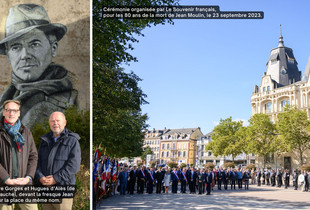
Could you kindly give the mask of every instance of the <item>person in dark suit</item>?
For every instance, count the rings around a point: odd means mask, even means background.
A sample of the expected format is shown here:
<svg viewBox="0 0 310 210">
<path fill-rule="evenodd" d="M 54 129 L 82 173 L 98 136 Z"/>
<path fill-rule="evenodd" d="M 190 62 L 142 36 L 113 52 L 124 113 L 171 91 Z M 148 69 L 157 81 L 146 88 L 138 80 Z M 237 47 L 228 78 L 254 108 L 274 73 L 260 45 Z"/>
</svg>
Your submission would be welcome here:
<svg viewBox="0 0 310 210">
<path fill-rule="evenodd" d="M 160 167 L 157 171 L 156 169 L 155 177 L 156 191 L 156 193 L 160 194 L 161 193 L 163 178 L 164 178 L 164 174 L 162 172 Z"/>
<path fill-rule="evenodd" d="M 189 175 L 188 182 L 189 180 L 189 185 L 190 193 L 192 194 L 196 193 L 195 187 L 197 176 L 197 174 L 195 170 L 193 169 L 195 168 L 191 168 Z"/>
<path fill-rule="evenodd" d="M 236 181 L 236 174 L 233 168 L 230 172 L 229 179 L 230 177 L 231 189 L 235 188 L 233 189 L 236 190 L 235 179 Z"/>
<path fill-rule="evenodd" d="M 228 174 L 226 170 L 223 170 L 222 173 L 222 180 L 224 187 L 225 190 L 227 190 L 228 180 L 229 176 L 228 178 Z"/>
<path fill-rule="evenodd" d="M 277 181 L 278 187 L 281 187 L 282 185 L 282 174 L 283 176 L 281 169 L 278 169 L 277 176 Z"/>
<path fill-rule="evenodd" d="M 217 172 L 217 176 L 218 190 L 221 190 L 222 178 L 222 172 L 220 168 L 219 168 Z"/>
<path fill-rule="evenodd" d="M 270 172 L 267 168 L 266 175 L 266 181 L 267 185 L 270 185 Z"/>
<path fill-rule="evenodd" d="M 129 173 L 129 184 L 128 182 L 129 188 L 129 192 L 130 194 L 134 194 L 135 182 L 136 184 L 137 176 L 137 168 L 138 167 L 134 166 Z"/>
<path fill-rule="evenodd" d="M 309 187 L 308 173 L 304 170 L 304 182 L 305 182 L 303 191 L 308 191 Z"/>
<path fill-rule="evenodd" d="M 289 186 L 290 178 L 290 174 L 288 169 L 285 169 L 284 174 L 285 188 L 286 190 Z"/>
<path fill-rule="evenodd" d="M 205 179 L 206 177 L 207 189 L 207 195 L 210 195 L 211 194 L 211 190 L 212 184 L 213 175 L 210 169 L 208 169 L 207 172 L 206 176 Z"/>
<path fill-rule="evenodd" d="M 276 174 L 274 170 L 272 170 L 271 173 L 271 186 L 275 186 L 276 184 Z"/>
<path fill-rule="evenodd" d="M 257 173 L 257 186 L 261 186 L 261 181 L 262 173 L 260 169 L 258 167 L 257 171 L 256 175 Z"/>
<path fill-rule="evenodd" d="M 250 175 L 247 169 L 243 174 L 243 179 L 245 187 L 245 190 L 248 190 L 249 186 L 249 179 Z"/>
<path fill-rule="evenodd" d="M 205 173 L 201 168 L 200 171 L 197 172 L 197 176 L 198 186 L 199 194 L 202 194 L 203 190 L 206 177 Z"/>
<path fill-rule="evenodd" d="M 144 193 L 144 189 L 146 178 L 146 173 L 145 166 L 141 166 L 140 170 L 138 172 L 138 182 L 137 180 L 138 184 L 137 182 L 138 186 L 138 194 L 142 194 Z"/>
<path fill-rule="evenodd" d="M 172 189 L 172 193 L 177 193 L 178 183 L 180 179 L 177 171 L 176 168 L 173 168 L 173 171 L 171 173 Z"/>
<path fill-rule="evenodd" d="M 186 171 L 187 172 L 185 168 L 184 167 L 180 175 L 181 189 L 181 193 L 186 193 L 186 185 L 188 182 L 186 175 Z"/>
<path fill-rule="evenodd" d="M 146 180 L 147 184 L 147 193 L 152 194 L 153 192 L 153 188 L 155 181 L 155 177 L 154 179 L 155 174 L 153 166 L 152 168 L 149 168 L 151 169 L 147 171 L 146 179 L 147 181 Z"/>
<path fill-rule="evenodd" d="M 294 170 L 292 175 L 292 179 L 294 188 L 294 190 L 297 190 L 298 186 L 298 174 L 296 170 Z"/>
</svg>

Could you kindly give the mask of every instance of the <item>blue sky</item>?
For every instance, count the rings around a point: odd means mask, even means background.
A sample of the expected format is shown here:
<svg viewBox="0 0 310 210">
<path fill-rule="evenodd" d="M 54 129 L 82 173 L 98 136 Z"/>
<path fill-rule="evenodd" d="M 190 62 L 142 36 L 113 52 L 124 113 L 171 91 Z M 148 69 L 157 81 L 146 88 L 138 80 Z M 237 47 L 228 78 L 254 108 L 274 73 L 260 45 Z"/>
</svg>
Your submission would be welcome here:
<svg viewBox="0 0 310 210">
<path fill-rule="evenodd" d="M 251 0 L 201 0 L 197 1 L 181 0 L 179 5 L 218 5 L 221 11 L 264 11 L 264 19 L 253 20 L 174 20 L 174 25 L 169 24 L 154 26 L 143 31 L 145 37 L 138 37 L 139 43 L 134 44 L 134 50 L 130 53 L 138 58 L 138 62 L 125 66 L 126 71 L 133 71 L 144 80 L 138 84 L 147 95 L 147 100 L 150 104 L 142 106 L 142 112 L 148 114 L 150 129 L 201 127 L 201 131 L 205 134 L 211 131 L 220 120 L 232 116 L 233 120 L 243 120 L 248 121 L 251 115 L 251 109 L 250 98 L 256 84 L 260 84 L 261 78 L 266 70 L 266 63 L 270 54 L 270 50 L 278 46 L 280 31 L 280 24 L 282 24 L 282 32 L 285 46 L 292 48 L 300 71 L 304 72 L 310 52 L 310 1 L 306 0 L 293 1 L 289 0 Z"/>
</svg>

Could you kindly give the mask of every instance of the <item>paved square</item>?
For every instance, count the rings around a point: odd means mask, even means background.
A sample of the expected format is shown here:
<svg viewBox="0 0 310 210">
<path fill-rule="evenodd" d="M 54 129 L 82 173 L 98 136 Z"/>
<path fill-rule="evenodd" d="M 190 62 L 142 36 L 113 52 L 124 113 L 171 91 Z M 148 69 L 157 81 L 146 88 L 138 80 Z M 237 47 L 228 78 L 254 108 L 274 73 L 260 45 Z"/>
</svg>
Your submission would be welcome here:
<svg viewBox="0 0 310 210">
<path fill-rule="evenodd" d="M 250 185 L 248 191 L 244 190 L 230 190 L 230 185 L 228 190 L 217 190 L 217 185 L 213 192 L 212 190 L 211 196 L 195 194 L 189 194 L 188 188 L 186 194 L 176 193 L 178 194 L 172 194 L 170 189 L 169 194 L 158 194 L 154 193 L 152 194 L 116 195 L 102 201 L 100 207 L 98 205 L 96 209 L 227 209 L 232 209 L 236 210 L 247 209 L 310 209 L 310 192 L 301 192 L 299 188 L 296 192 L 292 186 L 288 189 L 274 187 L 266 186 L 257 187 L 256 185 Z"/>
</svg>

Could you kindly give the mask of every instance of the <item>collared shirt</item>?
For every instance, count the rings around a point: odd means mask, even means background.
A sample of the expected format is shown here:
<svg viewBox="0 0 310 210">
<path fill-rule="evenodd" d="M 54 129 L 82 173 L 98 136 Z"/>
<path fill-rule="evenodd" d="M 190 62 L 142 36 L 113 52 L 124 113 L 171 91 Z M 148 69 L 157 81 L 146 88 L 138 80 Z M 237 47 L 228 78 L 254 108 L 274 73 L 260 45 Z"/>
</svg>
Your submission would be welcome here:
<svg viewBox="0 0 310 210">
<path fill-rule="evenodd" d="M 57 137 L 53 137 L 54 141 L 56 142 L 59 138 L 59 136 Z"/>
</svg>

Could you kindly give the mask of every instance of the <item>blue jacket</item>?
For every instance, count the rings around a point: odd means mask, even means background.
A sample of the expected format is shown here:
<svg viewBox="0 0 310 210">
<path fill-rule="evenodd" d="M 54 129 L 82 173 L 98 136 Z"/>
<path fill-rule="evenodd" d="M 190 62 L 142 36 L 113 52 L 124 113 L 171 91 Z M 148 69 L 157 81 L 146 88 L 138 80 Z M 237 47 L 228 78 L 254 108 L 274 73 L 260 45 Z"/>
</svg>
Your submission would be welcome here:
<svg viewBox="0 0 310 210">
<path fill-rule="evenodd" d="M 127 184 L 128 178 L 128 172 L 122 171 L 119 175 L 119 177 L 118 177 L 120 181 L 121 184 Z"/>
<path fill-rule="evenodd" d="M 51 132 L 41 136 L 41 142 L 38 151 L 38 164 L 35 179 L 39 182 L 40 178 L 45 177 L 43 176 L 53 175 L 54 180 L 56 181 L 56 185 L 75 185 L 75 174 L 79 171 L 81 160 L 81 153 L 80 146 L 78 140 L 80 139 L 79 135 L 65 128 L 61 134 L 56 142 L 54 142 L 53 133 Z"/>
</svg>

